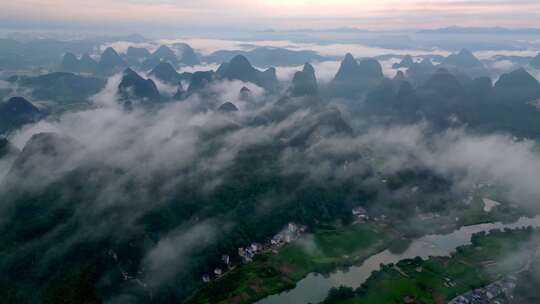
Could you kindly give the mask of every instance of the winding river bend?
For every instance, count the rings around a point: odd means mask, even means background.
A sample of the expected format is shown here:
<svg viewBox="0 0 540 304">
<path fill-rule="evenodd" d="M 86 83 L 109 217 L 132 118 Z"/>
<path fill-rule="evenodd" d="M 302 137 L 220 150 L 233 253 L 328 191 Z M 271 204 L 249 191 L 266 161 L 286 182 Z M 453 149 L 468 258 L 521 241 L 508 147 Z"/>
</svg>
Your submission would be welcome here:
<svg viewBox="0 0 540 304">
<path fill-rule="evenodd" d="M 359 266 L 350 267 L 346 270 L 340 270 L 326 276 L 312 273 L 305 278 L 298 282 L 294 289 L 262 299 L 256 304 L 297 304 L 320 303 L 325 299 L 330 289 L 334 287 L 338 287 L 342 285 L 356 288 L 363 284 L 370 276 L 373 271 L 380 270 L 380 265 L 385 264 L 396 263 L 402 260 L 414 258 L 418 256 L 424 259 L 434 256 L 449 256 L 458 247 L 471 244 L 471 238 L 473 234 L 484 231 L 487 232 L 494 229 L 513 229 L 525 227 L 532 227 L 536 228 L 540 227 L 540 216 L 533 218 L 522 218 L 513 224 L 494 223 L 482 224 L 463 227 L 448 234 L 429 235 L 413 240 L 409 247 L 405 252 L 398 254 L 394 254 L 386 250 L 367 259 Z"/>
</svg>

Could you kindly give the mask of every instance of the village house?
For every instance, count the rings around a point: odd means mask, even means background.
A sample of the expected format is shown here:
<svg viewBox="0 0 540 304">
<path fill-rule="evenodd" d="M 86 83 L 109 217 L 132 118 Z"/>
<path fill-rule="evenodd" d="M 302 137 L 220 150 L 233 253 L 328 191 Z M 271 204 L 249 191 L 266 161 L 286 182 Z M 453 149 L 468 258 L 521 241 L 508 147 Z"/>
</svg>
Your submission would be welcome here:
<svg viewBox="0 0 540 304">
<path fill-rule="evenodd" d="M 230 263 L 230 259 L 229 255 L 222 255 L 221 260 L 223 261 L 225 265 L 229 265 Z"/>
<path fill-rule="evenodd" d="M 292 242 L 297 239 L 306 231 L 307 227 L 302 225 L 298 225 L 294 223 L 289 223 L 282 231 L 263 244 L 257 243 L 253 243 L 246 248 L 242 247 L 238 248 L 238 255 L 245 264 L 253 262 L 254 257 L 265 252 L 269 251 L 277 253 L 279 248 L 286 243 Z M 231 261 L 229 255 L 224 254 L 220 257 L 223 263 L 231 268 Z M 214 274 L 219 278 L 223 274 L 223 270 L 218 268 L 214 270 Z M 210 280 L 210 276 L 203 275 L 203 281 Z"/>
<path fill-rule="evenodd" d="M 357 220 L 362 221 L 364 221 L 369 220 L 369 216 L 367 214 L 367 210 L 362 207 L 357 207 L 351 210 L 352 213 L 354 217 L 355 216 Z"/>
<path fill-rule="evenodd" d="M 257 243 L 254 243 L 250 245 L 250 248 L 253 253 L 254 254 L 255 254 L 259 253 L 262 249 L 263 246 L 261 244 Z"/>
<path fill-rule="evenodd" d="M 218 277 L 220 277 L 223 273 L 222 269 L 218 268 L 217 267 L 214 271 L 214 274 Z"/>
<path fill-rule="evenodd" d="M 249 263 L 253 261 L 254 254 L 250 246 L 247 248 L 238 248 L 238 255 L 243 259 L 241 260 L 245 263 Z"/>
<path fill-rule="evenodd" d="M 298 226 L 297 225 L 293 223 L 289 223 L 288 226 L 288 232 L 291 233 L 296 233 L 298 229 Z"/>
<path fill-rule="evenodd" d="M 496 299 L 500 296 L 504 294 L 508 297 L 511 297 L 512 292 L 516 285 L 515 282 L 515 277 L 511 276 L 501 281 L 490 284 L 483 288 L 480 288 L 470 291 L 455 298 L 450 301 L 449 304 L 494 304 L 501 303 Z"/>
<path fill-rule="evenodd" d="M 273 237 L 270 242 L 272 246 L 273 245 L 274 246 L 282 244 L 284 241 L 284 239 L 283 234 L 279 233 Z"/>
</svg>

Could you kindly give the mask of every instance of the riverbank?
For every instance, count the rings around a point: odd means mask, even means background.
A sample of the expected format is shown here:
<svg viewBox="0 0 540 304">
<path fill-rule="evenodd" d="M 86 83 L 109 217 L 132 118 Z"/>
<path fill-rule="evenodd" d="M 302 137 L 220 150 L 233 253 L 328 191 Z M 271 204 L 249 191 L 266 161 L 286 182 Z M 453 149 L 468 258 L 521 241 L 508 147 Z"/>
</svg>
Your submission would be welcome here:
<svg viewBox="0 0 540 304">
<path fill-rule="evenodd" d="M 426 260 L 418 259 L 403 260 L 396 264 L 385 265 L 381 270 L 374 273 L 360 288 L 356 289 L 352 298 L 344 299 L 327 300 L 327 304 L 355 304 L 400 303 L 447 303 L 456 296 L 464 294 L 478 288 L 482 288 L 494 282 L 516 274 L 525 269 L 540 245 L 540 231 L 531 229 L 520 229 L 516 230 L 495 231 L 488 234 L 481 233 L 474 236 L 471 245 L 459 247 L 457 251 L 449 257 L 433 257 Z M 507 296 L 501 293 L 501 297 Z"/>
<path fill-rule="evenodd" d="M 401 237 L 396 231 L 380 223 L 369 222 L 350 226 L 330 225 L 321 225 L 315 228 L 312 234 L 307 235 L 301 239 L 285 246 L 276 254 L 268 253 L 257 257 L 253 262 L 234 269 L 222 277 L 206 285 L 197 292 L 187 303 L 191 304 L 200 303 L 252 303 L 269 295 L 275 294 L 295 287 L 296 283 L 311 273 L 315 272 L 320 273 L 330 272 L 338 268 L 360 263 L 367 258 L 389 247 Z"/>
<path fill-rule="evenodd" d="M 366 259 L 387 249 L 391 252 L 400 253 L 409 247 L 412 240 L 427 234 L 449 233 L 463 226 L 498 221 L 509 222 L 517 220 L 521 212 L 505 203 L 488 213 L 483 210 L 482 194 L 476 193 L 466 209 L 453 210 L 446 214 L 428 216 L 422 215 L 404 220 L 373 220 L 346 226 L 335 224 L 330 225 L 326 224 L 315 227 L 311 233 L 292 243 L 285 246 L 275 254 L 270 252 L 259 256 L 251 263 L 240 266 L 230 271 L 225 275 L 199 289 L 187 302 L 188 304 L 211 303 L 252 303 L 297 287 L 297 283 L 313 273 L 330 273 L 349 266 L 362 264 Z M 322 290 L 322 294 L 315 297 L 324 299 L 326 290 Z M 351 279 L 350 285 L 354 286 L 355 281 Z"/>
</svg>

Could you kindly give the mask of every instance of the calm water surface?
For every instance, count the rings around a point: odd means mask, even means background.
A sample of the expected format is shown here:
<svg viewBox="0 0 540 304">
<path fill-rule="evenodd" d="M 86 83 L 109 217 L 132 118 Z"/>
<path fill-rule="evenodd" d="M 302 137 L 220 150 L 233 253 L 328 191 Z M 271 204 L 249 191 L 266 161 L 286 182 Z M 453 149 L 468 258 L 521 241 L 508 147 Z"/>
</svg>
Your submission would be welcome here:
<svg viewBox="0 0 540 304">
<path fill-rule="evenodd" d="M 357 288 L 367 280 L 373 271 L 380 270 L 380 265 L 385 264 L 396 263 L 404 259 L 411 259 L 418 256 L 425 259 L 431 256 L 449 256 L 458 247 L 471 244 L 471 238 L 473 234 L 494 229 L 501 229 L 508 228 L 512 229 L 524 227 L 540 227 L 540 216 L 533 218 L 522 218 L 515 223 L 511 224 L 493 223 L 462 227 L 460 229 L 448 234 L 434 235 L 429 235 L 413 240 L 409 247 L 405 252 L 398 254 L 394 254 L 387 250 L 372 256 L 366 260 L 359 266 L 350 267 L 346 270 L 339 270 L 329 275 L 324 276 L 319 274 L 310 274 L 305 278 L 297 283 L 297 285 L 294 289 L 278 294 L 270 296 L 256 303 L 258 304 L 296 304 L 319 303 L 325 299 L 330 289 L 334 287 L 338 287 L 342 285 Z"/>
</svg>

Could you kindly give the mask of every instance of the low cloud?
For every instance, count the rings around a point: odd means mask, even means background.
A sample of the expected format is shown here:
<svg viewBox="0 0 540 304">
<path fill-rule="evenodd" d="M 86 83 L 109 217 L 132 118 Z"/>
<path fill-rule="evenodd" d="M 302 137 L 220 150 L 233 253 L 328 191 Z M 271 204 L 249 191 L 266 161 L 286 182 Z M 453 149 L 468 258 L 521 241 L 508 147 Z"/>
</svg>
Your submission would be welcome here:
<svg viewBox="0 0 540 304">
<path fill-rule="evenodd" d="M 199 71 L 215 71 L 219 68 L 219 64 L 211 63 L 203 63 L 203 64 L 191 66 L 186 66 L 182 67 L 177 71 L 181 73 L 184 72 L 188 72 L 193 73 Z"/>
<path fill-rule="evenodd" d="M 204 222 L 192 226 L 188 229 L 180 229 L 173 231 L 159 241 L 153 249 L 147 254 L 142 263 L 143 267 L 148 270 L 145 276 L 145 281 L 151 282 L 151 284 L 158 286 L 178 274 L 189 270 L 190 262 L 192 255 L 204 250 L 206 246 L 212 244 L 215 240 L 221 228 L 216 223 Z"/>
<path fill-rule="evenodd" d="M 523 50 L 492 50 L 480 51 L 474 52 L 474 55 L 480 59 L 491 59 L 496 56 L 510 56 L 529 57 L 533 57 L 537 55 L 540 51 L 540 49 L 527 49 Z"/>
<path fill-rule="evenodd" d="M 159 93 L 163 96 L 170 98 L 174 96 L 177 91 L 179 87 L 176 85 L 169 84 L 162 81 L 154 77 L 149 76 L 149 80 L 150 78 L 155 84 L 157 88 Z"/>
<path fill-rule="evenodd" d="M 402 59 L 396 58 L 391 58 L 387 60 L 383 60 L 379 61 L 382 67 L 383 72 L 384 76 L 389 78 L 393 78 L 397 75 L 398 69 L 394 69 L 393 66 L 396 63 L 400 63 Z M 399 69 L 405 73 L 406 69 Z"/>
<path fill-rule="evenodd" d="M 451 129 L 435 136 L 430 135 L 430 127 L 426 124 L 420 124 L 389 128 L 375 128 L 358 137 L 352 142 L 345 140 L 334 142 L 324 145 L 342 153 L 355 148 L 368 147 L 374 151 L 377 156 L 385 159 L 384 171 L 389 173 L 418 164 L 425 166 L 449 178 L 455 177 L 456 172 L 465 173 L 457 175 L 460 180 L 454 180 L 457 187 L 470 187 L 478 182 L 487 181 L 504 186 L 509 190 L 509 199 L 524 206 L 539 209 L 537 201 L 540 196 L 536 181 L 540 178 L 540 156 L 536 151 L 535 142 L 527 140 L 516 142 L 512 136 L 501 134 L 482 135 L 470 134 L 464 129 Z"/>
</svg>

